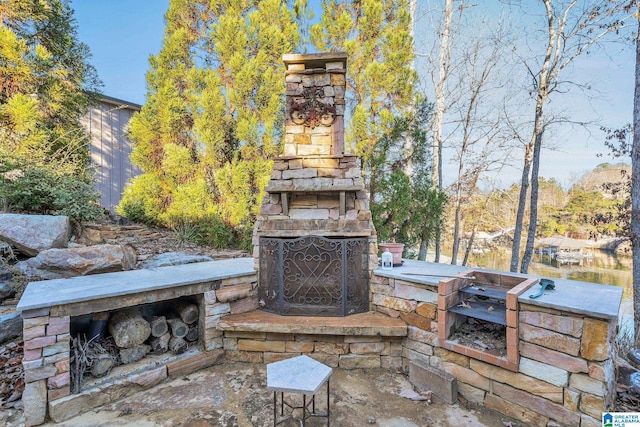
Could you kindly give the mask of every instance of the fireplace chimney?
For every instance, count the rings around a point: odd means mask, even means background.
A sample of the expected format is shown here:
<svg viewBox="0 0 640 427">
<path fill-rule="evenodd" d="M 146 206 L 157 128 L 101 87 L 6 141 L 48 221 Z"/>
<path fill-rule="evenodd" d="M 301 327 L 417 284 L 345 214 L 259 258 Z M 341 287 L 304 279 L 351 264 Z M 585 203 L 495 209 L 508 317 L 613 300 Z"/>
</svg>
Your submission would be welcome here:
<svg viewBox="0 0 640 427">
<path fill-rule="evenodd" d="M 368 282 L 372 271 L 377 265 L 377 251 L 376 234 L 371 218 L 368 194 L 365 189 L 358 155 L 344 153 L 344 118 L 347 56 L 344 52 L 311 54 L 289 54 L 282 56 L 286 67 L 286 107 L 284 156 L 275 158 L 272 173 L 254 230 L 253 244 L 262 303 L 269 309 L 269 303 L 279 301 L 280 307 L 273 311 L 281 312 L 282 305 L 298 307 L 291 314 L 304 313 L 303 305 L 315 306 L 307 312 L 314 315 L 335 315 L 333 309 L 325 310 L 318 301 L 333 299 L 338 290 L 334 282 L 341 281 L 359 283 L 364 289 L 344 289 L 339 292 L 358 296 L 359 306 L 355 312 L 368 311 Z M 281 288 L 294 286 L 287 281 L 296 281 L 294 294 L 308 296 L 300 300 L 288 300 L 287 291 Z M 343 305 L 345 315 L 354 312 L 346 303 L 337 303 Z M 323 288 L 299 289 L 306 284 Z M 326 276 L 328 270 L 332 270 L 335 277 Z M 341 256 L 340 262 L 335 260 L 336 254 Z"/>
</svg>

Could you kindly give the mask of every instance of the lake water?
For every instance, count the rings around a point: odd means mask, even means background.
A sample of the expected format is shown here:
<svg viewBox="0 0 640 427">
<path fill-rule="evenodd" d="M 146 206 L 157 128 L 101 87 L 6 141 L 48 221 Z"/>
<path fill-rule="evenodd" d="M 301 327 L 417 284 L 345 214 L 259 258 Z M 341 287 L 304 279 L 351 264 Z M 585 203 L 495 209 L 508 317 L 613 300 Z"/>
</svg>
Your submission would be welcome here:
<svg viewBox="0 0 640 427">
<path fill-rule="evenodd" d="M 535 254 L 528 273 L 551 278 L 563 278 L 572 280 L 590 282 L 623 287 L 623 299 L 620 314 L 621 324 L 625 324 L 633 319 L 633 310 L 632 295 L 633 291 L 632 270 L 632 257 L 621 257 L 609 252 L 595 250 L 592 259 L 584 259 L 581 265 L 559 265 L 548 256 Z M 494 251 L 479 255 L 473 255 L 468 265 L 491 269 L 509 271 L 510 257 L 510 252 L 499 251 Z"/>
</svg>

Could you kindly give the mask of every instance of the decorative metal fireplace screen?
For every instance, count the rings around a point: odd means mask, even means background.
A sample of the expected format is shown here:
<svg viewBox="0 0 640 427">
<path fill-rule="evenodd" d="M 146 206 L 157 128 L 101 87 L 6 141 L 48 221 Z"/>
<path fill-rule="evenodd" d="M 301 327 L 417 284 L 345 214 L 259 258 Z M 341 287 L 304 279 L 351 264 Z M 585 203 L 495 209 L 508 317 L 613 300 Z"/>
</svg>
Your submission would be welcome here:
<svg viewBox="0 0 640 427">
<path fill-rule="evenodd" d="M 322 316 L 342 316 L 369 311 L 369 255 L 367 238 L 337 238 L 333 239 L 316 236 L 306 236 L 292 239 L 260 237 L 259 269 L 259 295 L 264 310 L 283 315 Z"/>
</svg>

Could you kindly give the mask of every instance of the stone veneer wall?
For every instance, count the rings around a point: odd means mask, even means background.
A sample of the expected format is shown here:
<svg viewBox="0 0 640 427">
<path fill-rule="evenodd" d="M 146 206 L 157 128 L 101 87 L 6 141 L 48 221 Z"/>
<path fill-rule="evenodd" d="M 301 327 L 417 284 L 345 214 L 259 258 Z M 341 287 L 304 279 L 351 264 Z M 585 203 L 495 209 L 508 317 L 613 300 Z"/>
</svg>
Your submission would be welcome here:
<svg viewBox="0 0 640 427">
<path fill-rule="evenodd" d="M 305 354 L 331 367 L 339 367 L 343 369 L 370 368 L 385 368 L 397 370 L 402 369 L 402 337 L 392 337 L 349 335 L 323 335 L 309 334 L 225 331 L 224 336 L 224 348 L 227 359 L 236 361 L 258 363 L 270 363 Z"/>
<path fill-rule="evenodd" d="M 545 426 L 601 426 L 601 413 L 608 408 L 615 394 L 614 347 L 617 321 L 602 319 L 521 303 L 519 309 L 519 372 L 515 372 L 439 347 L 437 322 L 437 287 L 411 283 L 410 281 L 383 277 L 374 274 L 371 284 L 372 302 L 375 310 L 393 317 L 400 317 L 408 324 L 408 334 L 403 343 L 403 356 L 406 370 L 410 361 L 415 360 L 446 371 L 457 378 L 459 392 L 465 399 L 496 410 L 530 425 Z"/>
<path fill-rule="evenodd" d="M 254 310 L 258 308 L 257 287 L 257 273 L 246 276 L 147 292 L 32 310 L 22 311 L 23 320 L 25 389 L 23 393 L 23 403 L 25 411 L 25 423 L 29 426 L 42 424 L 48 416 L 57 423 L 85 411 L 157 384 L 170 376 L 184 375 L 215 363 L 222 352 L 224 334 L 216 328 L 218 320 L 228 314 L 236 314 Z M 139 374 L 130 374 L 99 386 L 91 387 L 76 394 L 71 394 L 70 367 L 70 325 L 71 317 L 166 300 L 189 295 L 202 296 L 204 309 L 200 316 L 200 324 L 205 326 L 201 336 L 204 353 L 180 358 L 175 362 Z"/>
<path fill-rule="evenodd" d="M 411 361 L 421 362 L 450 373 L 457 378 L 459 392 L 466 400 L 482 404 L 530 425 L 551 426 L 565 425 L 585 427 L 601 425 L 600 416 L 612 400 L 614 389 L 613 343 L 617 322 L 520 303 L 519 324 L 520 349 L 519 372 L 513 372 L 440 347 L 437 328 L 437 287 L 373 275 L 371 283 L 372 309 L 388 316 L 402 319 L 408 324 L 408 334 L 405 338 L 372 336 L 220 331 L 217 323 L 227 315 L 248 312 L 257 309 L 256 273 L 251 275 L 188 286 L 179 291 L 173 290 L 174 296 L 201 295 L 204 307 L 201 320 L 205 326 L 203 333 L 204 351 L 147 371 L 131 374 L 74 395 L 70 395 L 69 356 L 69 328 L 71 316 L 100 311 L 94 308 L 101 305 L 106 310 L 173 298 L 167 289 L 144 295 L 122 297 L 27 311 L 23 312 L 25 345 L 24 364 L 26 385 L 23 398 L 27 426 L 44 423 L 47 413 L 57 423 L 84 411 L 159 383 L 168 378 L 187 374 L 215 363 L 223 351 L 228 359 L 247 362 L 268 363 L 301 354 L 307 354 L 332 367 L 407 369 Z"/>
</svg>

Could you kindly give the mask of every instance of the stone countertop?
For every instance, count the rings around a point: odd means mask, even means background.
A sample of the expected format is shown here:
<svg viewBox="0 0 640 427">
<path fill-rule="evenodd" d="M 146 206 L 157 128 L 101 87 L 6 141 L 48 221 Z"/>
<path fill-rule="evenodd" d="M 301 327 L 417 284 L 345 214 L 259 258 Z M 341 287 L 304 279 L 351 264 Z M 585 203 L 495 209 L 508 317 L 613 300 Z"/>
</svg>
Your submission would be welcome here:
<svg viewBox="0 0 640 427">
<path fill-rule="evenodd" d="M 584 282 L 558 278 L 551 278 L 555 283 L 555 289 L 546 291 L 544 295 L 534 299 L 529 298 L 530 294 L 537 293 L 540 288 L 537 284 L 519 297 L 518 302 L 535 306 L 546 307 L 578 314 L 586 314 L 593 317 L 607 319 L 617 319 L 619 312 L 623 291 L 622 287 Z M 437 286 L 440 280 L 466 272 L 476 270 L 528 278 L 541 278 L 539 276 L 469 267 L 404 259 L 402 267 L 395 267 L 391 270 L 375 269 L 375 275 L 426 285 Z"/>
<path fill-rule="evenodd" d="M 244 276 L 256 273 L 253 258 L 237 258 L 222 260 L 163 267 L 151 269 L 143 269 L 75 277 L 67 279 L 60 279 L 32 282 L 28 284 L 17 306 L 17 311 L 24 311 L 103 298 L 120 296 L 229 278 Z"/>
</svg>

